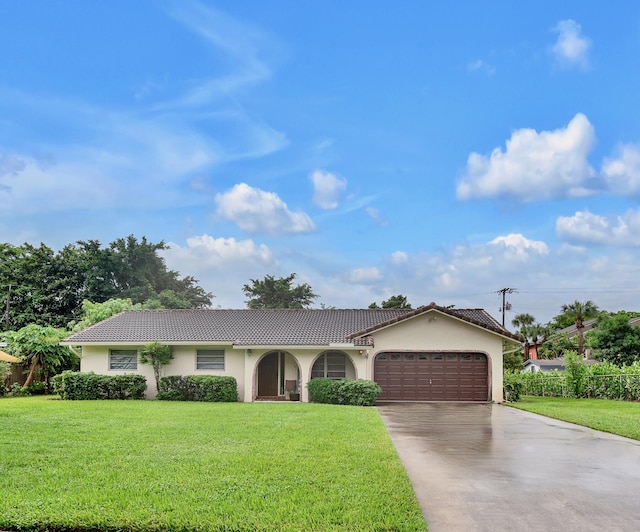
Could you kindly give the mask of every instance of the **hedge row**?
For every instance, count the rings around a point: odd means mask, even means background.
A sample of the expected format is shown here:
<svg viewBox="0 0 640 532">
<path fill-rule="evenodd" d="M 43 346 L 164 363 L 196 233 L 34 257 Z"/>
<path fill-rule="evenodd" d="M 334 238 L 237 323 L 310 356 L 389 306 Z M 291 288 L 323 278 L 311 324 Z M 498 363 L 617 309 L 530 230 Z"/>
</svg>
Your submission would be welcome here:
<svg viewBox="0 0 640 532">
<path fill-rule="evenodd" d="M 145 376 L 130 374 L 107 376 L 109 375 L 99 375 L 92 372 L 88 373 L 66 371 L 53 377 L 54 392 L 60 395 L 61 399 L 72 400 L 96 400 L 119 399 L 144 399 L 147 386 Z"/>
<path fill-rule="evenodd" d="M 226 376 L 214 376 L 200 375 L 198 376 L 168 376 L 160 378 L 159 388 L 157 399 L 161 400 L 176 401 L 233 402 L 238 401 L 237 381 L 234 377 Z"/>
<path fill-rule="evenodd" d="M 309 392 L 309 401 L 317 403 L 337 404 L 361 406 L 370 406 L 374 405 L 378 396 L 382 391 L 379 385 L 373 381 L 361 379 L 352 380 L 312 379 L 307 385 Z"/>
<path fill-rule="evenodd" d="M 511 401 L 517 401 L 520 394 L 539 396 L 574 397 L 581 398 L 613 399 L 633 401 L 640 401 L 640 363 L 637 362 L 630 366 L 619 367 L 607 362 L 599 364 L 588 365 L 576 357 L 568 356 L 565 372 L 556 371 L 547 373 L 539 372 L 522 374 L 518 372 L 505 374 L 504 380 L 505 398 Z"/>
</svg>

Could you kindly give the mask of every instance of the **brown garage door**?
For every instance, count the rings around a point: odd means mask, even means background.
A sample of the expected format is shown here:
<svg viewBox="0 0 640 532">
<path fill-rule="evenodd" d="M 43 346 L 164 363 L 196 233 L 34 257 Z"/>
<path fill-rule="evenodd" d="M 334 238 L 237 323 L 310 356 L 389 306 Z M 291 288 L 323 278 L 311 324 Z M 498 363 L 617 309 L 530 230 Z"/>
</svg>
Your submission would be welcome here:
<svg viewBox="0 0 640 532">
<path fill-rule="evenodd" d="M 383 352 L 376 356 L 374 366 L 374 378 L 383 390 L 378 400 L 429 401 L 489 401 L 488 374 L 488 364 L 486 355 L 479 353 L 436 353 L 414 352 Z"/>
</svg>

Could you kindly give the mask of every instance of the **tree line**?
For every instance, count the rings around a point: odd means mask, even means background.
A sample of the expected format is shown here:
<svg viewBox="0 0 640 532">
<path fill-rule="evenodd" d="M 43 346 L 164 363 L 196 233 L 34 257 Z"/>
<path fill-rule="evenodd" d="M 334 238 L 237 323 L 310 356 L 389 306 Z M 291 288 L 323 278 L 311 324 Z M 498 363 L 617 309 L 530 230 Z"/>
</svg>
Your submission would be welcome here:
<svg viewBox="0 0 640 532">
<path fill-rule="evenodd" d="M 144 237 L 140 240 L 131 235 L 125 238 L 118 238 L 105 247 L 97 240 L 79 241 L 67 245 L 57 252 L 44 244 L 37 247 L 26 243 L 20 246 L 5 243 L 0 245 L 0 306 L 3 302 L 2 330 L 16 330 L 30 324 L 58 327 L 65 327 L 70 321 L 81 319 L 83 301 L 102 303 L 114 298 L 129 299 L 135 304 L 144 304 L 149 308 L 203 308 L 211 305 L 213 295 L 205 291 L 192 276 L 180 277 L 178 272 L 167 269 L 164 259 L 157 254 L 168 248 L 164 242 L 152 243 Z"/>
</svg>

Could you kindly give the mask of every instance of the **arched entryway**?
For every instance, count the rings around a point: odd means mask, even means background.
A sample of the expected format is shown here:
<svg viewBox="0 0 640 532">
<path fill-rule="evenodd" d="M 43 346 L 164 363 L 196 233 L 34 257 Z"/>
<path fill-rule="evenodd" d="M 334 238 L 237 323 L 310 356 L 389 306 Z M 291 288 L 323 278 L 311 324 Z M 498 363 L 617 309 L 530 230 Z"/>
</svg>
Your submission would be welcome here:
<svg viewBox="0 0 640 532">
<path fill-rule="evenodd" d="M 287 352 L 283 351 L 272 351 L 264 355 L 258 363 L 256 374 L 256 394 L 257 398 L 273 399 L 273 400 L 286 398 L 287 392 L 295 391 L 300 392 L 300 371 L 297 361 L 294 356 Z"/>
</svg>

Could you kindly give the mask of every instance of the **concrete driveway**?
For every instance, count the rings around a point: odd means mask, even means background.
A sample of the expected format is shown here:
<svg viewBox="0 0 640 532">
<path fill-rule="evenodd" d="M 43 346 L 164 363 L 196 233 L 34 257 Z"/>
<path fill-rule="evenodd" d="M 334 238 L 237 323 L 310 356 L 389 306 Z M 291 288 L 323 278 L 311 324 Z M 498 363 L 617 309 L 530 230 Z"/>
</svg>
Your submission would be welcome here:
<svg viewBox="0 0 640 532">
<path fill-rule="evenodd" d="M 495 404 L 429 403 L 390 403 L 377 407 L 409 475 L 431 532 L 458 531 L 568 531 L 640 531 L 640 442 L 596 431 Z"/>
</svg>

